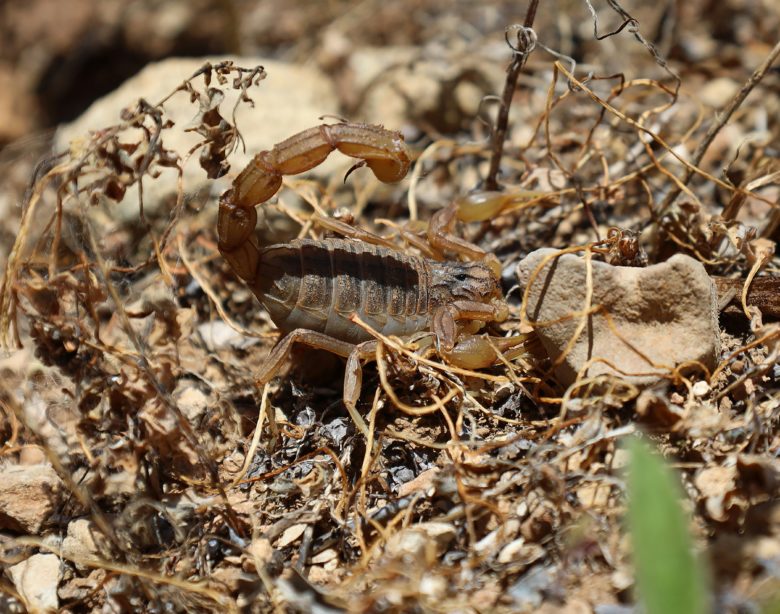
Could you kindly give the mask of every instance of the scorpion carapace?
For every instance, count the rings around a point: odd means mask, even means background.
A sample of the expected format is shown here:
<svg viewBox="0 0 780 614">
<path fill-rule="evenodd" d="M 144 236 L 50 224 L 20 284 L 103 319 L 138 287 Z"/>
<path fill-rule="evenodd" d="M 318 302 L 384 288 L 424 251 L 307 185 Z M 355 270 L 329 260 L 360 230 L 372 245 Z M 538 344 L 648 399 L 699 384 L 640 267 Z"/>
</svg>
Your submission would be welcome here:
<svg viewBox="0 0 780 614">
<path fill-rule="evenodd" d="M 255 206 L 271 198 L 280 188 L 283 176 L 303 172 L 322 162 L 333 149 L 360 160 L 356 166 L 368 166 L 382 182 L 399 182 L 409 169 L 410 155 L 400 133 L 371 125 L 344 123 L 316 127 L 300 133 L 255 156 L 220 199 L 218 223 L 219 250 L 268 311 L 275 324 L 287 335 L 274 347 L 258 377 L 261 384 L 267 383 L 278 371 L 295 342 L 320 348 L 348 358 L 344 387 L 344 402 L 358 427 L 366 434 L 365 424 L 355 408 L 360 393 L 361 361 L 374 357 L 376 343 L 368 332 L 351 319 L 354 314 L 381 334 L 402 336 L 428 330 L 434 333 L 440 352 L 452 362 L 471 368 L 491 365 L 497 358 L 496 350 L 510 347 L 503 338 L 490 341 L 473 335 L 487 322 L 505 320 L 508 310 L 502 297 L 497 274 L 497 260 L 470 243 L 449 234 L 458 214 L 454 204 L 438 212 L 432 221 L 427 239 L 438 252 L 452 251 L 478 262 L 443 262 L 405 254 L 388 247 L 386 241 L 365 231 L 354 232 L 362 239 L 295 240 L 287 244 L 260 246 L 255 236 L 256 215 Z"/>
</svg>

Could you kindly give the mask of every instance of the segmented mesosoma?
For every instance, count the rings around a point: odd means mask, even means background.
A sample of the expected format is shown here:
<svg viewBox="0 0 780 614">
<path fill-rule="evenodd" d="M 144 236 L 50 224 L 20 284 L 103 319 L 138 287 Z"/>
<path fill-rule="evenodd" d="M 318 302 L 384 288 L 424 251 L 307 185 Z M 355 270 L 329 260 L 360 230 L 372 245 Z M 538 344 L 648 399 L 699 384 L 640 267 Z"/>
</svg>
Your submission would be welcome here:
<svg viewBox="0 0 780 614">
<path fill-rule="evenodd" d="M 344 387 L 344 402 L 361 431 L 366 426 L 354 408 L 360 393 L 361 361 L 373 357 L 375 344 L 370 334 L 350 319 L 354 314 L 382 335 L 405 335 L 428 330 L 434 333 L 441 352 L 452 362 L 474 369 L 494 363 L 496 343 L 474 335 L 486 322 L 504 320 L 507 314 L 496 272 L 496 262 L 475 246 L 448 234 L 458 215 L 454 205 L 441 210 L 431 222 L 428 234 L 429 242 L 441 251 L 451 251 L 482 260 L 474 262 L 445 262 L 407 255 L 388 247 L 382 238 L 332 220 L 319 222 L 360 239 L 295 240 L 285 244 L 259 246 L 255 233 L 257 218 L 255 206 L 270 199 L 281 186 L 283 175 L 297 174 L 317 166 L 335 149 L 359 160 L 355 167 L 368 166 L 382 182 L 399 182 L 406 174 L 410 164 L 409 152 L 400 133 L 372 125 L 343 123 L 315 127 L 300 133 L 255 156 L 220 199 L 218 222 L 218 249 L 267 310 L 273 322 L 286 334 L 271 352 L 258 377 L 260 384 L 267 383 L 278 371 L 295 342 L 320 348 L 348 358 Z"/>
<path fill-rule="evenodd" d="M 431 328 L 433 314 L 440 308 L 469 308 L 459 302 L 476 302 L 480 304 L 493 298 L 500 298 L 500 289 L 489 268 L 481 263 L 450 264 L 406 255 L 382 246 L 341 239 L 326 239 L 321 241 L 297 240 L 285 245 L 273 245 L 261 250 L 255 280 L 247 280 L 277 326 L 287 332 L 300 328 L 320 332 L 340 340 L 355 344 L 372 339 L 368 331 L 349 320 L 353 313 L 381 334 L 404 336 Z M 479 315 L 490 320 L 493 311 L 480 311 Z"/>
</svg>

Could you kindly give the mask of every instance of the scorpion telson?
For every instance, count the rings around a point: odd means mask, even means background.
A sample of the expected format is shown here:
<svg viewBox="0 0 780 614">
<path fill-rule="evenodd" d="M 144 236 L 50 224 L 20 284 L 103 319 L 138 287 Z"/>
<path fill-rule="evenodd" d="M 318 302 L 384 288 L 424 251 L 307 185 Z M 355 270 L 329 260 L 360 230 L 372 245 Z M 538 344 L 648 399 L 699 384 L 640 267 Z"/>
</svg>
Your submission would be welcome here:
<svg viewBox="0 0 780 614">
<path fill-rule="evenodd" d="M 255 235 L 257 216 L 255 206 L 270 199 L 281 187 L 283 176 L 304 172 L 321 163 L 334 149 L 359 160 L 357 166 L 368 166 L 381 182 L 399 182 L 409 170 L 410 154 L 401 134 L 375 125 L 344 123 L 316 127 L 302 132 L 255 156 L 220 199 L 218 222 L 218 247 L 236 274 L 247 283 L 281 331 L 287 333 L 274 348 L 257 376 L 261 386 L 273 379 L 296 342 L 329 351 L 348 359 L 344 383 L 344 402 L 357 427 L 367 436 L 367 427 L 356 410 L 362 375 L 361 361 L 374 358 L 377 343 L 366 330 L 351 320 L 353 313 L 382 335 L 408 335 L 428 330 L 433 331 L 440 353 L 453 364 L 471 369 L 489 366 L 497 360 L 496 348 L 506 349 L 508 339 L 489 340 L 476 334 L 486 322 L 505 320 L 508 311 L 500 290 L 498 260 L 476 246 L 449 234 L 458 216 L 455 204 L 439 211 L 431 221 L 427 239 L 435 250 L 453 252 L 476 262 L 444 262 L 408 255 L 390 248 L 382 238 L 360 230 L 359 239 L 294 240 L 286 244 L 260 246 Z"/>
</svg>

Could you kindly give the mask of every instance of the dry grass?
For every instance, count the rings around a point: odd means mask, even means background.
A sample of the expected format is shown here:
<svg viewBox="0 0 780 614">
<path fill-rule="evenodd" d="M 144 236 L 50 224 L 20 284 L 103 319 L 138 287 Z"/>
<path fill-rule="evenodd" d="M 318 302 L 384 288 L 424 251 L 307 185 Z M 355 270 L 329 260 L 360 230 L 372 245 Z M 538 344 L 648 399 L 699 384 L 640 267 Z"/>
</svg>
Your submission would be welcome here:
<svg viewBox="0 0 780 614">
<path fill-rule="evenodd" d="M 530 343 L 527 353 L 478 373 L 451 367 L 421 342 L 381 338 L 375 367 L 367 367 L 360 406 L 372 435 L 368 441 L 356 433 L 341 403 L 341 364 L 295 355 L 289 377 L 257 390 L 252 375 L 274 340 L 271 325 L 217 253 L 212 198 L 189 197 L 183 181 L 163 216 L 144 215 L 143 180 L 165 168 L 177 171 L 196 153 L 210 178 L 224 173 L 240 134 L 233 121 L 209 110 L 218 90 L 263 88 L 263 71 L 224 64 L 206 68 L 171 95 L 192 97 L 203 141 L 196 152 L 165 149 L 168 125 L 163 105 L 130 100 L 121 121 L 89 136 L 80 146 L 38 166 L 8 261 L 0 301 L 0 333 L 7 347 L 23 347 L 5 368 L 0 392 L 3 456 L 11 462 L 27 445 L 40 446 L 64 483 L 65 496 L 49 531 L 62 535 L 73 517 L 88 517 L 97 546 L 89 553 L 70 551 L 42 536 L 3 535 L 3 563 L 12 564 L 35 550 L 56 552 L 65 563 L 60 595 L 69 612 L 127 608 L 250 611 L 344 607 L 352 611 L 521 611 L 631 602 L 632 570 L 621 522 L 625 502 L 620 439 L 644 430 L 682 473 L 694 516 L 692 530 L 711 559 L 723 610 L 756 604 L 777 584 L 778 539 L 778 454 L 777 315 L 737 293 L 737 315 L 721 315 L 723 355 L 715 372 L 670 370 L 661 386 L 643 391 L 615 377 L 582 378 L 564 391 L 551 378 L 553 365 Z M 651 264 L 681 251 L 700 260 L 715 277 L 775 276 L 780 128 L 777 71 L 759 62 L 733 74 L 761 95 L 732 97 L 732 113 L 713 114 L 686 87 L 685 65 L 680 87 L 655 45 L 617 35 L 603 43 L 624 50 L 622 75 L 601 69 L 594 39 L 583 45 L 587 70 L 535 48 L 522 71 L 516 100 L 525 124 L 503 127 L 501 165 L 481 123 L 474 121 L 471 133 L 444 135 L 417 118 L 419 156 L 412 179 L 382 196 L 358 194 L 357 225 L 375 228 L 376 218 L 386 218 L 387 239 L 414 253 L 418 219 L 428 219 L 436 203 L 471 190 L 479 178 L 491 176 L 503 189 L 501 209 L 490 221 L 461 229 L 473 241 L 498 256 L 510 283 L 517 261 L 535 248 L 549 246 L 591 257 L 621 257 L 613 227 L 635 232 Z M 353 207 L 356 187 L 292 182 L 288 188 L 300 192 L 322 213 Z M 103 234 L 118 200 L 136 189 L 141 205 L 134 225 Z M 506 335 L 528 332 L 524 295 L 514 289 Z M 538 41 L 548 40 L 551 16 L 542 2 L 535 27 Z M 304 234 L 318 239 L 324 233 L 301 212 L 292 214 Z M 737 133 L 737 143 L 717 140 L 728 116 Z M 571 317 L 585 320 L 598 306 L 588 304 Z M 780 47 L 762 46 L 763 58 L 774 59 Z M 624 15 L 617 21 L 631 30 L 640 25 Z M 338 25 L 348 31 L 357 6 Z M 15 591 L 5 580 L 0 587 L 10 599 Z"/>
</svg>

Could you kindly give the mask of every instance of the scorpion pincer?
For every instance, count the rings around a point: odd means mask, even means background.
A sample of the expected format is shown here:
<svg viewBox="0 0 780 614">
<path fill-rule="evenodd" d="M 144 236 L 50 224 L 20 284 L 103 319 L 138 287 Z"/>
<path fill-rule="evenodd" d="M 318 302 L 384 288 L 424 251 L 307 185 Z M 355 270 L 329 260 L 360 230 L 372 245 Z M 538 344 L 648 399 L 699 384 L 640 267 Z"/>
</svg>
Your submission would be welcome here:
<svg viewBox="0 0 780 614">
<path fill-rule="evenodd" d="M 455 365 L 473 369 L 488 366 L 497 360 L 496 348 L 503 344 L 475 335 L 486 322 L 505 320 L 508 312 L 499 284 L 497 260 L 470 243 L 448 234 L 458 215 L 454 204 L 438 212 L 430 224 L 428 239 L 434 248 L 481 260 L 471 262 L 443 262 L 402 253 L 383 245 L 382 238 L 360 230 L 360 240 L 330 238 L 322 240 L 298 239 L 286 244 L 260 246 L 255 234 L 257 215 L 255 206 L 270 199 L 281 187 L 283 176 L 304 172 L 321 163 L 333 149 L 360 160 L 356 166 L 368 166 L 381 182 L 399 182 L 409 170 L 410 154 L 401 134 L 375 125 L 341 123 L 310 128 L 256 155 L 220 199 L 218 221 L 218 250 L 267 310 L 272 320 L 285 335 L 276 345 L 258 374 L 259 385 L 269 382 L 279 370 L 294 344 L 299 343 L 329 351 L 348 359 L 344 385 L 344 402 L 350 414 L 364 434 L 367 428 L 356 410 L 362 379 L 361 361 L 374 358 L 376 342 L 369 333 L 350 318 L 354 314 L 381 334 L 402 336 L 429 330 L 434 333 L 439 352 Z"/>
</svg>

